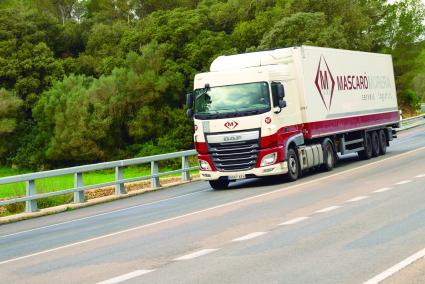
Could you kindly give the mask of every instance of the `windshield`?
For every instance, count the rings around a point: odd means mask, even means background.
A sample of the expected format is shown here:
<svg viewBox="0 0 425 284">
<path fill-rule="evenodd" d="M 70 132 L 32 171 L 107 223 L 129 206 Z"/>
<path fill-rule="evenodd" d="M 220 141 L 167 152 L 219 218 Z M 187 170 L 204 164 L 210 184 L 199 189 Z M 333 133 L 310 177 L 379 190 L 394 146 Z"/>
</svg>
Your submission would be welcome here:
<svg viewBox="0 0 425 284">
<path fill-rule="evenodd" d="M 263 113 L 270 110 L 270 103 L 268 83 L 264 82 L 259 82 L 255 83 L 252 83 L 215 87 L 208 89 L 198 89 L 194 91 L 195 101 L 195 115 L 197 118 L 226 117 L 249 115 Z"/>
</svg>

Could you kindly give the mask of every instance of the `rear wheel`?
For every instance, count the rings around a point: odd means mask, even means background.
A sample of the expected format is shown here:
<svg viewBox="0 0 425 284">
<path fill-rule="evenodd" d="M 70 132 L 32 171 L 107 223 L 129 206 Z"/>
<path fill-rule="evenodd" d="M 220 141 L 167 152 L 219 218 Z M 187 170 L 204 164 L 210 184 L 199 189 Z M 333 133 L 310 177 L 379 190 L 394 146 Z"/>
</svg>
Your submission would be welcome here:
<svg viewBox="0 0 425 284">
<path fill-rule="evenodd" d="M 364 140 L 364 150 L 358 152 L 358 155 L 361 159 L 366 160 L 370 159 L 372 156 L 372 142 L 371 137 L 369 133 L 365 133 Z"/>
<path fill-rule="evenodd" d="M 294 181 L 298 179 L 300 170 L 298 157 L 294 149 L 293 148 L 289 148 L 288 151 L 287 155 L 288 169 L 287 177 L 289 181 Z"/>
<path fill-rule="evenodd" d="M 387 146 L 387 137 L 385 132 L 382 128 L 379 132 L 379 146 L 381 156 L 386 154 Z"/>
<path fill-rule="evenodd" d="M 229 180 L 221 179 L 217 180 L 213 180 L 209 181 L 210 185 L 213 189 L 218 190 L 227 189 L 229 184 Z"/>
<path fill-rule="evenodd" d="M 331 142 L 329 141 L 322 145 L 323 149 L 324 163 L 322 166 L 323 170 L 327 171 L 331 171 L 334 167 L 335 163 L 335 155 L 333 147 Z"/>
<path fill-rule="evenodd" d="M 371 134 L 372 144 L 372 155 L 373 157 L 377 157 L 380 153 L 380 149 L 379 148 L 380 146 L 378 133 L 375 131 L 374 130 Z"/>
</svg>

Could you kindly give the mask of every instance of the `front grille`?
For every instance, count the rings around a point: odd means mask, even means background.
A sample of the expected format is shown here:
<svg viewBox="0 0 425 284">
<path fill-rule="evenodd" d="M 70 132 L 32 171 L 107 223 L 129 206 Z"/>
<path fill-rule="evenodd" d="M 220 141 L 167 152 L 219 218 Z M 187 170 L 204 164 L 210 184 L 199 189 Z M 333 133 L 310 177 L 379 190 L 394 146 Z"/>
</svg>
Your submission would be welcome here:
<svg viewBox="0 0 425 284">
<path fill-rule="evenodd" d="M 217 170 L 222 171 L 233 171 L 248 170 L 254 168 L 257 162 L 259 149 L 259 140 L 257 139 L 255 140 L 243 141 L 239 142 L 223 143 L 214 143 L 209 144 L 209 150 L 211 154 L 213 163 Z"/>
</svg>

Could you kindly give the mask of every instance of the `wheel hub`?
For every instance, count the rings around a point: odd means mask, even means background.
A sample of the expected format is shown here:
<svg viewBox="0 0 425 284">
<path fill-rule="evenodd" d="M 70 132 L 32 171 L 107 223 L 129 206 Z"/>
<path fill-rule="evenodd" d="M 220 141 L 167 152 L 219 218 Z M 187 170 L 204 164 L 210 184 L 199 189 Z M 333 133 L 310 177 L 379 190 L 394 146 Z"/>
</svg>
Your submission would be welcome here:
<svg viewBox="0 0 425 284">
<path fill-rule="evenodd" d="M 296 160 L 292 157 L 290 157 L 290 159 L 289 163 L 291 172 L 294 173 L 296 172 Z"/>
</svg>

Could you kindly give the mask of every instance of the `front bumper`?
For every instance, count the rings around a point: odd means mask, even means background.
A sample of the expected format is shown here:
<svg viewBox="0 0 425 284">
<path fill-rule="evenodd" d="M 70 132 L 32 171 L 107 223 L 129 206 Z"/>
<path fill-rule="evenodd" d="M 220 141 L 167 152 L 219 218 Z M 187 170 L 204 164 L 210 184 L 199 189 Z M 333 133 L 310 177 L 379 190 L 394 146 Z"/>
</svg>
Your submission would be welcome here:
<svg viewBox="0 0 425 284">
<path fill-rule="evenodd" d="M 250 170 L 242 171 L 229 172 L 211 171 L 200 171 L 200 180 L 216 180 L 223 177 L 238 176 L 245 175 L 247 178 L 252 177 L 258 177 L 276 175 L 286 174 L 288 171 L 287 161 L 283 161 L 283 162 L 268 166 L 256 168 Z"/>
</svg>

